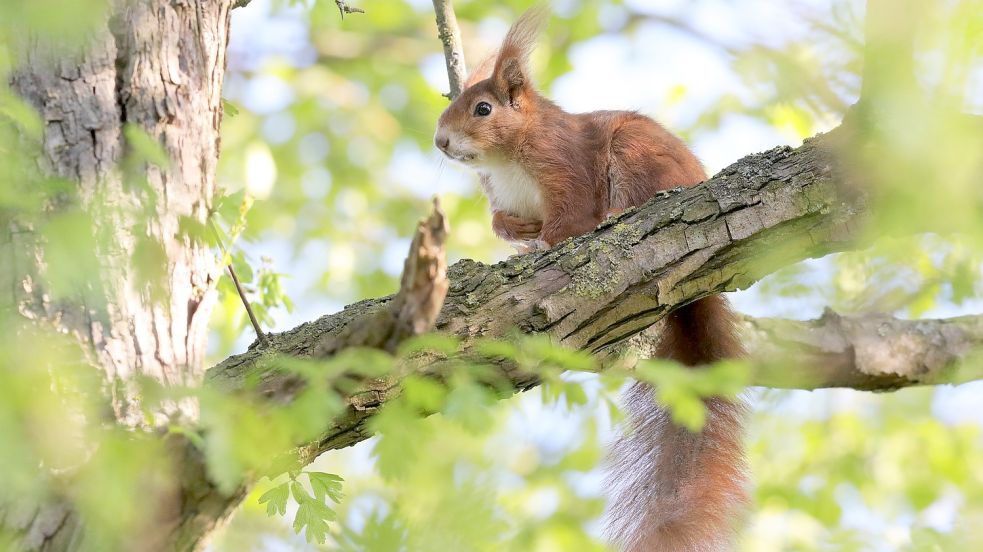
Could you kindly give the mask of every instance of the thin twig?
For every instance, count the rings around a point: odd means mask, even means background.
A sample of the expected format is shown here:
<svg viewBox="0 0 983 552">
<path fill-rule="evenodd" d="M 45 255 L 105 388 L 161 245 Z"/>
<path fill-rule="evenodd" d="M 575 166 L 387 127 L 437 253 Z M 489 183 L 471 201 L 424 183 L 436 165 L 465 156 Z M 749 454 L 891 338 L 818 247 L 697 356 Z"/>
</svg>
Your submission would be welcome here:
<svg viewBox="0 0 983 552">
<path fill-rule="evenodd" d="M 346 1 L 342 0 L 334 0 L 339 10 L 342 19 L 344 19 L 344 15 L 347 13 L 365 13 L 364 9 L 359 8 L 348 5 Z"/>
<path fill-rule="evenodd" d="M 443 45 L 450 90 L 445 96 L 452 100 L 461 94 L 466 77 L 466 69 L 461 36 L 455 13 L 450 0 L 433 0 L 435 14 L 439 37 Z"/>
<path fill-rule="evenodd" d="M 252 325 L 259 341 L 264 347 L 268 347 L 270 343 L 263 331 L 245 294 L 245 292 L 234 270 L 231 260 L 231 256 L 222 242 L 220 234 L 214 220 L 210 217 L 208 221 L 209 226 L 213 233 L 216 241 L 222 251 L 224 257 L 230 259 L 227 268 L 233 281 L 238 294 L 243 304 Z"/>
<path fill-rule="evenodd" d="M 231 263 L 227 267 L 233 281 L 236 289 L 246 310 L 251 323 L 261 344 L 265 347 L 268 347 L 270 343 L 262 330 L 251 306 L 245 294 L 245 292 L 235 272 Z"/>
</svg>

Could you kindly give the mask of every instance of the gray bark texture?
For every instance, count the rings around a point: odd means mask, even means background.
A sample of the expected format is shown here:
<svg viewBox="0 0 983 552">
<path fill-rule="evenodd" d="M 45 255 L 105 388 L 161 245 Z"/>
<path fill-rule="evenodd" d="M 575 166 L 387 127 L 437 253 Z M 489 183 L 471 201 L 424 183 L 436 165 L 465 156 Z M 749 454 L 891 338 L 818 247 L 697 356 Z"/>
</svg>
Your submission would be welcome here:
<svg viewBox="0 0 983 552">
<path fill-rule="evenodd" d="M 96 251 L 79 251 L 78 255 L 96 255 L 103 264 L 102 279 L 84 299 L 52 299 L 39 282 L 44 280 L 43 240 L 32 225 L 13 220 L 0 229 L 2 257 L 16 260 L 0 268 L 4 279 L 15 282 L 1 303 L 38 324 L 73 336 L 104 374 L 116 421 L 132 428 L 147 425 L 128 382 L 138 375 L 169 385 L 201 382 L 209 318 L 219 271 L 213 251 L 182 229 L 189 223 L 205 224 L 213 200 L 221 118 L 221 94 L 232 1 L 176 0 L 113 0 L 107 20 L 91 32 L 86 45 L 70 56 L 39 39 L 28 39 L 10 87 L 39 112 L 43 125 L 42 157 L 36 160 L 44 173 L 78 183 L 77 205 L 51 204 L 50 213 L 79 206 L 94 217 L 94 235 L 103 236 Z M 0 494 L 0 521 L 18 536 L 26 549 L 71 550 L 86 547 L 83 525 L 66 501 L 29 506 Z M 155 528 L 127 541 L 130 550 L 167 549 L 180 528 L 195 520 L 204 522 L 196 532 L 208 531 L 224 514 L 208 508 L 193 496 L 176 496 L 162 504 Z M 167 167 L 144 163 L 124 175 L 120 163 L 133 148 L 123 135 L 127 126 L 141 130 L 158 143 L 171 160 Z M 155 252 L 162 265 L 159 285 L 152 287 L 136 273 L 130 259 L 147 251 Z M 190 402 L 166 406 L 151 426 L 175 419 L 195 420 L 196 407 Z M 190 463 L 186 479 L 192 482 L 200 462 Z M 177 444 L 176 455 L 196 454 Z"/>
</svg>

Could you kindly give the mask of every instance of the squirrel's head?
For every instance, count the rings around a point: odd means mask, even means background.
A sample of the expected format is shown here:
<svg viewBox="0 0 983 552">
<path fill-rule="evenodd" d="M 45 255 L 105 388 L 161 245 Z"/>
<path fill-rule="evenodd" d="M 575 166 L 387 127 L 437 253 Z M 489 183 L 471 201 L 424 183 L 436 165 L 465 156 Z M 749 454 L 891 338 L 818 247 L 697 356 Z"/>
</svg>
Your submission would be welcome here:
<svg viewBox="0 0 983 552">
<path fill-rule="evenodd" d="M 497 54 L 481 63 L 469 76 L 462 92 L 440 116 L 434 139 L 435 145 L 449 158 L 471 165 L 479 164 L 490 156 L 505 155 L 514 150 L 534 113 L 536 94 L 529 76 L 528 63 L 529 53 L 547 13 L 543 8 L 533 8 L 521 16 L 508 32 Z"/>
</svg>

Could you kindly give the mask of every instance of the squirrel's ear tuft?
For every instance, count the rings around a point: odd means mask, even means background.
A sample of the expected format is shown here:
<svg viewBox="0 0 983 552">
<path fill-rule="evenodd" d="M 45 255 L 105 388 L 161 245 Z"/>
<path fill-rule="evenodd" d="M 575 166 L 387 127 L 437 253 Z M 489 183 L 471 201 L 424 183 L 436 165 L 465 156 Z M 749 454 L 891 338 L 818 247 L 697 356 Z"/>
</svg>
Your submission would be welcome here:
<svg viewBox="0 0 983 552">
<path fill-rule="evenodd" d="M 532 82 L 529 77 L 528 60 L 538 34 L 548 16 L 548 10 L 541 5 L 532 8 L 525 12 L 513 25 L 508 32 L 498 53 L 492 74 L 495 91 L 503 102 L 516 105 L 517 98 L 523 91 L 532 89 Z"/>
</svg>

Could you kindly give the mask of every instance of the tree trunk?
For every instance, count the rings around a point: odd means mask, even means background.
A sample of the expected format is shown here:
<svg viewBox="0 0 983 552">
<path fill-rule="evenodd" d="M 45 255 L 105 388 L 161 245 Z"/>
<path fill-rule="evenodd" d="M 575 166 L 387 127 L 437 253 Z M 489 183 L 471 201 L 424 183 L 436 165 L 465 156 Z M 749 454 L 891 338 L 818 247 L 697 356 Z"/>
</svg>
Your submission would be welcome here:
<svg viewBox="0 0 983 552">
<path fill-rule="evenodd" d="M 147 422 L 128 383 L 136 374 L 167 385 L 200 383 L 209 321 L 219 269 L 209 247 L 186 230 L 190 227 L 204 228 L 213 201 L 222 112 L 221 95 L 232 0 L 112 0 L 107 19 L 92 31 L 83 48 L 71 55 L 35 38 L 27 41 L 10 87 L 39 112 L 44 128 L 40 166 L 46 174 L 77 183 L 77 193 L 49 202 L 46 217 L 79 207 L 94 221 L 94 251 L 78 251 L 79 255 L 94 255 L 102 265 L 98 280 L 82 293 L 54 297 L 38 283 L 45 281 L 44 237 L 32 223 L 11 220 L 0 231 L 0 256 L 17 261 L 0 265 L 0 280 L 13 282 L 0 303 L 37 324 L 73 336 L 103 373 L 117 422 L 129 427 L 160 424 L 179 417 L 193 422 L 197 409 L 191 402 L 167 405 Z M 61 550 L 85 546 L 78 536 L 81 525 L 65 504 L 49 504 L 31 509 L 18 505 L 20 516 L 0 502 L 0 518 L 31 548 Z M 171 161 L 168 165 L 122 163 L 139 145 L 139 137 L 127 139 L 138 128 L 159 144 Z M 156 276 L 141 274 L 141 265 L 160 265 Z M 159 519 L 161 526 L 169 526 L 172 520 Z"/>
</svg>

